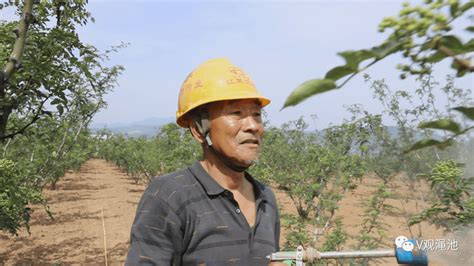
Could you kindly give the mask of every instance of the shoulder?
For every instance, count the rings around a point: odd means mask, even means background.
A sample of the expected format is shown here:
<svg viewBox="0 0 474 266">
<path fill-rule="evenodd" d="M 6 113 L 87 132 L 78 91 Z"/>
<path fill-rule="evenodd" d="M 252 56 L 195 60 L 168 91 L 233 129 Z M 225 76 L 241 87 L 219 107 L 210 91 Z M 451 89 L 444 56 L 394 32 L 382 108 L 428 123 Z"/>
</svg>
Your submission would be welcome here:
<svg viewBox="0 0 474 266">
<path fill-rule="evenodd" d="M 194 178 L 188 169 L 189 168 L 184 168 L 186 169 L 179 170 L 162 176 L 158 176 L 152 179 L 147 188 L 145 192 L 148 193 L 153 193 L 154 195 L 164 199 L 168 199 L 171 195 L 171 193 L 175 193 L 181 191 L 187 187 L 191 184 L 195 182 Z"/>
<path fill-rule="evenodd" d="M 183 202 L 185 202 L 189 196 L 191 192 L 196 190 L 197 181 L 188 168 L 186 168 L 162 176 L 158 176 L 152 179 L 144 193 L 143 198 L 147 198 L 151 200 L 155 200 L 157 199 L 164 202 L 175 211 L 179 209 Z"/>
</svg>

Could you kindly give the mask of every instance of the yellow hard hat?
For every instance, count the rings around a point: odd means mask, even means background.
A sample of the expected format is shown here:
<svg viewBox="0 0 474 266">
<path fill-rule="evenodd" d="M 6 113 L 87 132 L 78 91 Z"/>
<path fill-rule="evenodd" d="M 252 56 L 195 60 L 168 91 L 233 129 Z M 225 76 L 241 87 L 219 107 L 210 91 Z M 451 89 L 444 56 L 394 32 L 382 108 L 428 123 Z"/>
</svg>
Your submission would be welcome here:
<svg viewBox="0 0 474 266">
<path fill-rule="evenodd" d="M 189 74 L 182 86 L 180 91 L 178 103 L 178 110 L 176 113 L 177 124 L 185 128 L 189 127 L 189 121 L 185 114 L 202 105 L 212 102 L 225 100 L 244 99 L 259 99 L 262 107 L 270 103 L 270 100 L 262 96 L 257 90 L 254 84 L 248 75 L 244 73 L 241 69 L 236 67 L 229 60 L 222 58 L 210 60 L 202 64 Z"/>
</svg>

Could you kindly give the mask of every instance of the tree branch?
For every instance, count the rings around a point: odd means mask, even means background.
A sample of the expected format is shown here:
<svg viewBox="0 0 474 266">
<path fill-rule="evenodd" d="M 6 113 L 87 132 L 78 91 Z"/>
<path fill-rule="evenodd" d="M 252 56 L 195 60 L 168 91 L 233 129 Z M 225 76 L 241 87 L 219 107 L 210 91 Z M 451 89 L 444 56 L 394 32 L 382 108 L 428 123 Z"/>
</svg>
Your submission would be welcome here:
<svg viewBox="0 0 474 266">
<path fill-rule="evenodd" d="M 21 60 L 23 53 L 25 45 L 26 39 L 26 35 L 28 27 L 32 20 L 33 16 L 32 17 L 33 0 L 25 0 L 23 10 L 22 16 L 19 23 L 18 28 L 14 31 L 16 35 L 16 40 L 14 45 L 12 54 L 10 56 L 9 60 L 5 66 L 3 72 L 2 79 L 0 79 L 0 87 L 4 87 L 9 79 L 15 71 L 19 69 L 21 65 Z"/>
<path fill-rule="evenodd" d="M 42 101 L 38 109 L 38 111 L 34 116 L 30 122 L 25 125 L 20 129 L 15 132 L 5 135 L 0 137 L 0 140 L 3 140 L 11 138 L 19 134 L 21 134 L 29 127 L 33 124 L 39 119 L 40 119 L 40 116 L 44 103 L 50 98 L 48 97 Z"/>
</svg>

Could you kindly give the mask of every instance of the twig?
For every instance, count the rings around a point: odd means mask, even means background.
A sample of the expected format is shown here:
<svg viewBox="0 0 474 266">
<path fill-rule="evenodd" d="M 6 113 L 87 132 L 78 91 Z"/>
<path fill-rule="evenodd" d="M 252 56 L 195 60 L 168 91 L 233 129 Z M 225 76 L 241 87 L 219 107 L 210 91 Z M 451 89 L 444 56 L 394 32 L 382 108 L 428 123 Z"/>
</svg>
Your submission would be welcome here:
<svg viewBox="0 0 474 266">
<path fill-rule="evenodd" d="M 10 140 L 9 138 L 6 144 L 3 149 L 4 150 L 3 155 L 3 157 L 6 157 L 6 152 L 7 154 L 8 147 L 11 141 L 11 137 Z"/>
<path fill-rule="evenodd" d="M 103 212 L 102 201 L 101 202 L 100 206 L 101 208 L 101 215 L 103 231 L 103 238 L 104 246 L 104 250 L 105 266 L 108 266 L 107 253 L 107 245 L 106 236 L 105 221 Z"/>
</svg>

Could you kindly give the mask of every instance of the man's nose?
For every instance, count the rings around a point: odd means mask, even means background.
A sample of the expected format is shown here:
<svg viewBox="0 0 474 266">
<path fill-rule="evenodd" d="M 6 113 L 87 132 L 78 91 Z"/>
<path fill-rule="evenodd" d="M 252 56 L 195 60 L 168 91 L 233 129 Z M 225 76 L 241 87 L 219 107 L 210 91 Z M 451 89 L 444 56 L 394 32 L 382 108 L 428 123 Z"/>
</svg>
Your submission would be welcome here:
<svg viewBox="0 0 474 266">
<path fill-rule="evenodd" d="M 262 126 L 262 123 L 252 115 L 248 115 L 250 116 L 245 117 L 242 122 L 243 124 L 243 131 L 246 132 L 250 132 L 255 133 L 259 131 Z"/>
</svg>

